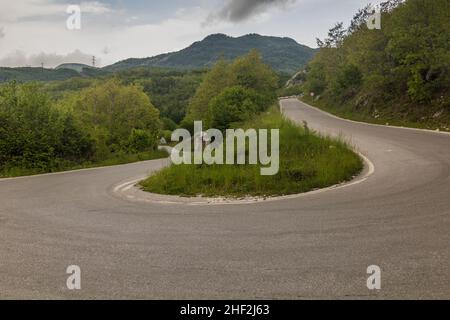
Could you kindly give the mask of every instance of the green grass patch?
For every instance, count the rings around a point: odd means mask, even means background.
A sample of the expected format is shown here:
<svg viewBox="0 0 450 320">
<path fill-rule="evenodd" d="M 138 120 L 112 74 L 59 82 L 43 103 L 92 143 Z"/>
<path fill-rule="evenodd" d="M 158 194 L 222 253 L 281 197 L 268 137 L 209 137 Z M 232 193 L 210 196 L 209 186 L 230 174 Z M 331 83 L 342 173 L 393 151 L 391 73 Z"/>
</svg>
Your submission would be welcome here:
<svg viewBox="0 0 450 320">
<path fill-rule="evenodd" d="M 67 162 L 62 162 L 52 169 L 44 168 L 30 168 L 10 167 L 4 168 L 0 170 L 0 178 L 27 176 L 49 173 L 68 171 L 91 168 L 111 166 L 131 163 L 164 158 L 168 157 L 168 153 L 163 150 L 156 150 L 152 151 L 148 151 L 134 154 L 117 154 L 106 160 L 95 162 L 87 162 L 80 164 L 75 164 Z"/>
<path fill-rule="evenodd" d="M 286 119 L 274 107 L 274 109 L 241 126 L 242 128 L 269 129 L 280 129 L 280 170 L 278 174 L 273 176 L 261 176 L 260 171 L 260 165 L 174 165 L 164 169 L 141 183 L 143 190 L 154 193 L 185 196 L 226 197 L 237 198 L 249 196 L 269 197 L 301 193 L 333 185 L 350 180 L 362 170 L 363 163 L 359 156 L 353 152 L 348 144 L 341 139 L 335 139 L 328 137 L 323 137 L 311 131 L 306 127 L 301 127 Z"/>
</svg>

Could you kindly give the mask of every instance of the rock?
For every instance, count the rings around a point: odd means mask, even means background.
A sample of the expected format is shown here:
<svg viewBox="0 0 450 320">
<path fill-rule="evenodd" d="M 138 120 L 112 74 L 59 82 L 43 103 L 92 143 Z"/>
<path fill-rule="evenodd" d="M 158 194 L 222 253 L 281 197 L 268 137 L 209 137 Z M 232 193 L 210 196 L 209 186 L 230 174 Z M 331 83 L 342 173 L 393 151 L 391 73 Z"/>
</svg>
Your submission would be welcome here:
<svg viewBox="0 0 450 320">
<path fill-rule="evenodd" d="M 444 109 L 441 110 L 437 112 L 433 115 L 433 118 L 437 118 L 441 116 L 444 112 Z"/>
</svg>

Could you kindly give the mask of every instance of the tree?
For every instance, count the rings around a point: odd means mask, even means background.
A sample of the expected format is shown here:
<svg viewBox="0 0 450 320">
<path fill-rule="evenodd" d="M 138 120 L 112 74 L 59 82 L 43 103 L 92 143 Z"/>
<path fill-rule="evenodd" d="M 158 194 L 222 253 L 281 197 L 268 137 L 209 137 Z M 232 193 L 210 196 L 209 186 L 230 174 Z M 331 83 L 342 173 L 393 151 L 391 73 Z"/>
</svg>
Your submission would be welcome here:
<svg viewBox="0 0 450 320">
<path fill-rule="evenodd" d="M 362 84 L 363 79 L 362 78 L 362 74 L 358 67 L 354 65 L 350 64 L 351 65 L 347 65 L 338 73 L 334 87 L 334 89 L 337 95 L 344 93 L 346 93 L 347 97 L 355 94 Z"/>
<path fill-rule="evenodd" d="M 136 129 L 145 131 L 151 139 L 150 148 L 156 148 L 158 135 L 161 128 L 161 123 L 159 119 L 159 112 L 151 103 L 148 96 L 144 93 L 142 87 L 135 85 L 122 85 L 117 79 L 112 79 L 105 82 L 99 82 L 94 86 L 80 92 L 75 100 L 75 105 L 73 109 L 78 116 L 82 121 L 86 125 L 87 129 L 96 140 L 98 145 L 103 145 L 101 153 L 102 157 L 106 156 L 105 151 L 105 145 L 112 152 L 123 151 L 127 150 L 130 135 Z"/>
<path fill-rule="evenodd" d="M 75 120 L 71 114 L 62 112 L 55 107 L 47 94 L 43 93 L 39 86 L 35 84 L 18 85 L 12 82 L 1 89 L 0 94 L 0 169 L 17 167 L 29 169 L 38 169 L 42 171 L 49 171 L 55 169 L 64 162 L 80 163 L 89 159 L 92 154 L 93 146 L 89 136 L 81 127 L 80 123 Z"/>
<path fill-rule="evenodd" d="M 264 99 L 263 97 L 251 89 L 247 89 L 241 86 L 235 86 L 226 89 L 219 95 L 210 102 L 209 107 L 211 111 L 213 127 L 222 130 L 228 129 L 234 123 L 245 121 L 260 111 L 260 106 Z"/>
<path fill-rule="evenodd" d="M 367 22 L 369 18 L 373 13 L 372 6 L 369 4 L 363 8 L 358 10 L 358 12 L 354 15 L 349 27 L 347 31 L 347 34 L 351 34 L 360 30 L 366 27 L 367 26 Z"/>
<path fill-rule="evenodd" d="M 207 74 L 197 91 L 188 109 L 188 115 L 182 123 L 183 127 L 192 130 L 194 121 L 199 120 L 203 120 L 205 128 L 211 127 L 215 120 L 212 112 L 211 101 L 229 88 L 238 86 L 242 89 L 246 89 L 260 97 L 255 113 L 265 110 L 269 106 L 276 101 L 276 93 L 279 82 L 278 78 L 271 68 L 264 64 L 260 55 L 256 50 L 252 50 L 250 53 L 237 59 L 231 63 L 228 63 L 223 60 L 219 61 Z M 227 110 L 233 113 L 233 108 L 227 108 Z M 221 118 L 226 118 L 226 114 L 222 114 Z M 230 115 L 230 119 L 234 119 L 234 115 Z M 225 122 L 229 124 L 231 120 Z"/>
<path fill-rule="evenodd" d="M 189 105 L 187 115 L 182 124 L 185 128 L 192 129 L 193 127 L 193 122 L 199 120 L 203 120 L 205 128 L 206 127 L 210 126 L 212 121 L 210 111 L 208 106 L 211 100 L 222 92 L 226 87 L 230 86 L 231 82 L 229 63 L 222 59 L 218 61 L 215 65 L 205 76 L 203 81 L 197 90 L 195 95 Z"/>
<path fill-rule="evenodd" d="M 338 101 L 340 105 L 351 108 L 365 107 L 369 111 L 375 108 L 385 107 L 394 113 L 400 109 L 393 106 L 401 104 L 405 114 L 410 114 L 414 117 L 429 110 L 434 114 L 437 110 L 448 109 L 450 86 L 450 43 L 447 38 L 450 33 L 450 7 L 447 0 L 389 0 L 380 4 L 382 19 L 382 30 L 369 30 L 364 22 L 372 12 L 368 6 L 358 11 L 354 17 L 347 32 L 343 30 L 342 23 L 338 23 L 330 30 L 327 39 L 318 41 L 321 49 L 307 67 L 307 78 L 304 87 L 311 92 L 320 93 L 323 99 L 331 103 Z"/>
<path fill-rule="evenodd" d="M 343 22 L 340 22 L 335 24 L 335 26 L 328 31 L 328 37 L 323 40 L 317 39 L 317 43 L 320 48 L 337 48 L 341 46 L 346 34 L 346 31 L 343 26 Z"/>
<path fill-rule="evenodd" d="M 276 99 L 276 91 L 278 87 L 278 77 L 271 68 L 264 63 L 261 56 L 257 50 L 253 50 L 247 55 L 236 59 L 231 66 L 231 81 L 232 85 L 241 86 L 248 89 L 251 89 L 260 94 L 265 96 L 269 105 Z"/>
<path fill-rule="evenodd" d="M 149 149 L 154 147 L 154 143 L 152 140 L 152 138 L 148 132 L 148 131 L 143 130 L 139 129 L 133 129 L 129 137 L 128 145 L 129 151 L 130 153 L 142 152 Z"/>
<path fill-rule="evenodd" d="M 450 65 L 450 48 L 448 37 L 450 31 L 448 0 L 432 0 L 428 1 L 410 0 L 394 11 L 387 27 L 386 34 L 389 39 L 386 50 L 396 63 L 398 71 L 408 70 L 409 77 L 406 81 L 410 97 L 416 102 L 429 102 L 433 95 L 444 90 L 448 81 Z"/>
</svg>

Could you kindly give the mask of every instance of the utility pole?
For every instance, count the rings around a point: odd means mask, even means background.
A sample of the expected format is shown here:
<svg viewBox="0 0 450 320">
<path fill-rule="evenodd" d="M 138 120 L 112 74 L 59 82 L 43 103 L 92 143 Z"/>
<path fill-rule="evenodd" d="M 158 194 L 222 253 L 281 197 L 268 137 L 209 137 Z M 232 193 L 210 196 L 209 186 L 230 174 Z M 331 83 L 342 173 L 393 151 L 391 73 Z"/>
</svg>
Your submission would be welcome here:
<svg viewBox="0 0 450 320">
<path fill-rule="evenodd" d="M 96 58 L 94 55 L 92 58 L 92 65 L 95 69 L 96 62 Z"/>
</svg>

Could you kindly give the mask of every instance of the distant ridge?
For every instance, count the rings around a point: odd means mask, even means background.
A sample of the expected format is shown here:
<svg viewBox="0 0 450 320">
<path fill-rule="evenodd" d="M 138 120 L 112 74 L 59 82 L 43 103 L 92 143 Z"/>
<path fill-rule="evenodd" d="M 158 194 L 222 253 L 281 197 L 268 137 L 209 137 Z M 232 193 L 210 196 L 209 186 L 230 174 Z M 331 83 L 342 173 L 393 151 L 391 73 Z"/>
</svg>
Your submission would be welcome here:
<svg viewBox="0 0 450 320">
<path fill-rule="evenodd" d="M 294 74 L 304 67 L 312 58 L 317 50 L 298 43 L 290 38 L 263 36 L 256 34 L 250 34 L 236 38 L 221 34 L 213 34 L 200 41 L 194 43 L 185 49 L 175 52 L 163 54 L 147 58 L 130 58 L 102 68 L 95 68 L 86 64 L 74 63 L 64 63 L 53 69 L 46 69 L 37 67 L 13 68 L 0 67 L 0 83 L 13 80 L 21 82 L 36 81 L 49 81 L 64 80 L 76 77 L 96 77 L 106 75 L 110 73 L 141 67 L 168 68 L 180 70 L 206 68 L 210 67 L 221 58 L 231 60 L 246 54 L 253 49 L 257 49 L 262 55 L 265 62 L 279 72 Z"/>
<path fill-rule="evenodd" d="M 68 69 L 76 71 L 80 73 L 82 73 L 84 69 L 93 69 L 93 67 L 85 64 L 75 63 L 65 63 L 60 65 L 55 68 L 56 70 L 63 69 Z"/>
<path fill-rule="evenodd" d="M 200 41 L 194 43 L 190 46 L 180 51 L 158 55 L 153 57 L 145 58 L 137 58 L 127 59 L 106 67 L 104 69 L 110 71 L 117 71 L 139 67 L 160 67 L 180 69 L 189 69 L 210 67 L 218 60 L 222 57 L 228 60 L 234 59 L 247 53 L 252 49 L 256 49 L 262 54 L 264 61 L 278 71 L 293 74 L 295 73 L 309 62 L 314 55 L 316 50 L 300 44 L 290 38 L 263 36 L 256 34 L 251 34 L 236 38 L 228 36 L 224 34 L 213 34 Z"/>
</svg>

